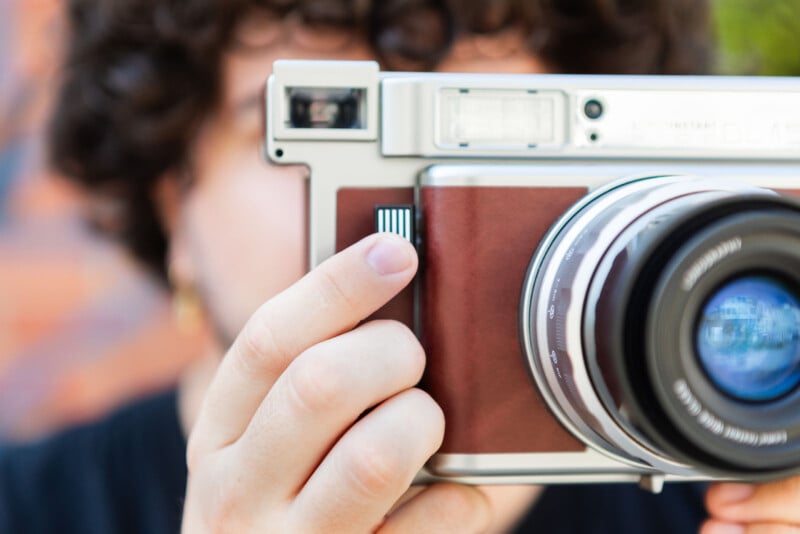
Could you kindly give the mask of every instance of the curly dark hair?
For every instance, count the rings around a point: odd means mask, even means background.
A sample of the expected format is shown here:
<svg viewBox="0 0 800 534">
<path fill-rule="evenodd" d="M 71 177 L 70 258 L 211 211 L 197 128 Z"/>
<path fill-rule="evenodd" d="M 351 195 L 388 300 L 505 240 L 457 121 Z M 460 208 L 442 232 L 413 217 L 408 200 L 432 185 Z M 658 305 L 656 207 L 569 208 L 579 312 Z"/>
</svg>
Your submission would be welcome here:
<svg viewBox="0 0 800 534">
<path fill-rule="evenodd" d="M 365 36 L 385 68 L 430 69 L 440 61 L 461 33 L 491 33 L 513 26 L 524 30 L 530 48 L 552 71 L 570 73 L 704 74 L 709 66 L 710 48 L 708 8 L 703 0 L 179 0 L 71 0 L 68 10 L 70 33 L 61 85 L 49 131 L 51 159 L 56 169 L 117 206 L 112 225 L 105 223 L 102 229 L 121 238 L 138 258 L 164 276 L 166 242 L 152 198 L 154 184 L 160 176 L 185 164 L 191 140 L 199 125 L 218 102 L 222 53 L 234 45 L 236 24 L 259 8 L 281 16 L 295 14 L 306 24 L 354 28 Z"/>
</svg>

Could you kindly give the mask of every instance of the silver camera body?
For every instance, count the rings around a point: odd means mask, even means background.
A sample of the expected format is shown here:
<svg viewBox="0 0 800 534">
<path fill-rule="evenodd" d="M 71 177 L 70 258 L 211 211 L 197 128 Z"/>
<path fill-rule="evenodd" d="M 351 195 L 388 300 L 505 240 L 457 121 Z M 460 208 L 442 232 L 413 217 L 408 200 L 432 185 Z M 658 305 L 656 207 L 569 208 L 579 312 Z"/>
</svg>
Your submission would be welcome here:
<svg viewBox="0 0 800 534">
<path fill-rule="evenodd" d="M 300 164 L 310 168 L 308 254 L 311 268 L 371 229 L 394 228 L 417 244 L 422 260 L 408 319 L 428 351 L 430 374 L 424 385 L 442 405 L 449 423 L 444 447 L 431 461 L 419 480 L 444 479 L 479 484 L 638 481 L 656 491 L 664 480 L 757 479 L 786 475 L 800 465 L 800 416 L 790 415 L 800 404 L 800 303 L 800 235 L 794 236 L 792 220 L 800 211 L 791 197 L 800 194 L 800 80 L 789 78 L 461 74 L 380 72 L 375 62 L 278 60 L 266 87 L 265 157 L 277 164 Z M 744 300 L 763 312 L 759 324 L 771 337 L 765 341 L 729 333 L 748 324 L 744 315 L 731 317 L 733 303 Z M 402 192 L 403 206 L 381 206 L 382 191 Z M 506 331 L 516 350 L 485 340 Z M 506 399 L 524 389 L 528 405 L 515 405 Z M 530 411 L 534 413 L 541 432 L 524 429 Z M 495 285 L 517 292 L 493 295 Z M 453 383 L 453 376 L 466 377 L 463 385 Z"/>
</svg>

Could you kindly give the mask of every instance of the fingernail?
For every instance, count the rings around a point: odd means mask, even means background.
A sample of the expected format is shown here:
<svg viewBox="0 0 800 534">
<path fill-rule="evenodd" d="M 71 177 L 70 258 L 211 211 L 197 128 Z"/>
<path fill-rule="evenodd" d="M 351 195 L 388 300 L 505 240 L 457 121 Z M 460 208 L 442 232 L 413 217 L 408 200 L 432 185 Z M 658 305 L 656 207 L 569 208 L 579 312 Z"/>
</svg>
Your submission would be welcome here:
<svg viewBox="0 0 800 534">
<path fill-rule="evenodd" d="M 411 266 L 413 259 L 408 247 L 401 239 L 400 237 L 387 236 L 380 236 L 368 251 L 366 259 L 368 264 L 380 275 L 386 275 L 398 273 L 407 269 Z"/>
<path fill-rule="evenodd" d="M 714 521 L 707 524 L 706 527 L 702 529 L 702 534 L 744 534 L 745 530 L 742 525 L 731 523 L 725 523 L 717 521 Z"/>
<path fill-rule="evenodd" d="M 717 486 L 715 498 L 721 504 L 734 504 L 745 500 L 751 497 L 755 491 L 755 487 L 751 484 L 735 483 L 723 483 Z"/>
</svg>

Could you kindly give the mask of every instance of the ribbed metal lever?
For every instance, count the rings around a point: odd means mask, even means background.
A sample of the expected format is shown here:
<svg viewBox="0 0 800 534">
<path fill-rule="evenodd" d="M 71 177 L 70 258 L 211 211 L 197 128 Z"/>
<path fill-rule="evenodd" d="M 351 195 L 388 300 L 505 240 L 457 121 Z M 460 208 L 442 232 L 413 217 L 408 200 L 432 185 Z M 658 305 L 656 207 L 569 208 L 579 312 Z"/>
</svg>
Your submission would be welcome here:
<svg viewBox="0 0 800 534">
<path fill-rule="evenodd" d="M 375 228 L 375 232 L 389 232 L 398 234 L 413 244 L 415 232 L 414 205 L 377 205 L 374 210 Z"/>
</svg>

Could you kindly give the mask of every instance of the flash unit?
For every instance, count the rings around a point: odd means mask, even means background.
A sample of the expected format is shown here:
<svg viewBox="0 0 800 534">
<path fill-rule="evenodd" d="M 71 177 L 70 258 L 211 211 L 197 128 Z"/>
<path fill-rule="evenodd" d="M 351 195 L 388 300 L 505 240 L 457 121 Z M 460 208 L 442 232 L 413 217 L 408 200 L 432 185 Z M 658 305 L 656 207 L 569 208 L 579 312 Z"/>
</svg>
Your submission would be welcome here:
<svg viewBox="0 0 800 534">
<path fill-rule="evenodd" d="M 532 148 L 542 145 L 563 144 L 563 127 L 557 121 L 562 120 L 563 94 L 551 91 L 492 89 L 467 89 L 445 88 L 440 91 L 440 129 L 439 146 L 445 147 L 509 149 Z"/>
</svg>

